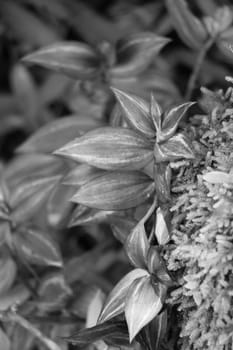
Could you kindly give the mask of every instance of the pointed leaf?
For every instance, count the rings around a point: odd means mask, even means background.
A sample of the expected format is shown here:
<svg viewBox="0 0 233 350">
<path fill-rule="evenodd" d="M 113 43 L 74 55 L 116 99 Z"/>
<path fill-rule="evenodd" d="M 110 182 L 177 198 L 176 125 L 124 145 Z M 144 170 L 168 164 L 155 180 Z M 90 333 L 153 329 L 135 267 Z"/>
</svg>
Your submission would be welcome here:
<svg viewBox="0 0 233 350">
<path fill-rule="evenodd" d="M 170 42 L 170 39 L 162 37 L 150 32 L 143 33 L 134 34 L 126 38 L 122 39 L 117 43 L 116 52 L 116 65 L 110 69 L 110 76 L 119 78 L 122 77 L 124 78 L 133 76 L 142 72 L 147 68 L 154 58 L 165 45 Z"/>
<path fill-rule="evenodd" d="M 126 252 L 129 259 L 132 264 L 136 267 L 142 268 L 146 268 L 147 264 L 147 255 L 149 248 L 149 242 L 146 233 L 145 228 L 145 224 L 148 219 L 149 219 L 153 212 L 154 211 L 156 202 L 154 200 L 154 202 L 147 212 L 144 216 L 134 228 L 128 237 L 126 242 L 125 245 Z"/>
<path fill-rule="evenodd" d="M 152 278 L 155 282 L 155 283 L 159 282 L 159 283 L 164 285 L 165 286 L 171 286 L 173 283 L 171 278 L 168 272 L 164 259 L 161 257 L 159 248 L 156 246 L 151 246 L 148 252 L 147 261 L 147 266 L 150 273 L 152 274 L 153 278 Z"/>
<path fill-rule="evenodd" d="M 86 183 L 99 176 L 104 174 L 104 170 L 96 168 L 87 164 L 80 164 L 69 172 L 65 177 L 62 182 L 63 184 L 68 185 L 81 186 Z"/>
<path fill-rule="evenodd" d="M 154 150 L 155 158 L 156 163 L 165 162 L 170 162 L 181 159 L 194 159 L 195 157 L 193 152 L 191 143 L 186 136 L 180 133 L 181 134 L 177 134 L 172 137 L 167 141 L 158 145 L 156 142 Z"/>
<path fill-rule="evenodd" d="M 162 112 L 161 108 L 157 102 L 156 101 L 153 94 L 151 94 L 150 107 L 150 111 L 151 117 L 155 127 L 157 134 L 157 139 L 159 134 L 161 130 L 161 120 Z"/>
<path fill-rule="evenodd" d="M 28 63 L 36 64 L 52 70 L 56 72 L 65 74 L 74 79 L 89 79 L 94 77 L 98 74 L 100 66 L 100 59 L 95 51 L 91 49 L 88 45 L 80 42 L 60 42 L 43 48 L 35 52 L 24 57 L 23 60 Z"/>
<path fill-rule="evenodd" d="M 146 101 L 139 97 L 135 95 L 127 93 L 113 87 L 112 89 L 117 99 L 121 106 L 124 116 L 126 120 L 133 129 L 139 132 L 148 138 L 153 138 L 155 135 L 155 129 L 152 121 L 150 116 L 150 112 L 149 105 Z"/>
<path fill-rule="evenodd" d="M 192 49 L 199 49 L 203 44 L 207 38 L 207 32 L 204 26 L 201 21 L 199 21 L 197 17 L 195 17 L 189 9 L 185 1 L 183 0 L 175 0 L 177 1 L 170 0 L 166 0 L 166 5 L 171 17 L 171 21 L 172 21 L 176 30 L 182 41 Z"/>
<path fill-rule="evenodd" d="M 154 181 L 156 192 L 158 198 L 161 203 L 167 203 L 170 199 L 171 198 L 170 193 L 171 170 L 170 165 L 166 162 L 162 163 L 159 163 L 154 165 Z"/>
<path fill-rule="evenodd" d="M 3 331 L 1 327 L 0 328 L 0 348 L 3 350 L 10 350 L 11 346 L 10 341 L 8 337 L 4 331 Z"/>
<path fill-rule="evenodd" d="M 102 309 L 105 297 L 105 295 L 99 288 L 96 292 L 89 305 L 88 308 L 86 319 L 86 327 L 89 328 L 95 326 L 98 320 L 98 318 Z"/>
<path fill-rule="evenodd" d="M 154 191 L 154 185 L 151 179 L 146 175 L 136 171 L 129 172 L 123 171 L 125 172 L 109 172 L 87 183 L 81 187 L 71 200 L 74 202 L 79 203 L 94 208 L 105 210 L 123 210 L 129 208 L 135 207 L 147 200 Z"/>
<path fill-rule="evenodd" d="M 146 276 L 141 278 L 134 281 L 128 291 L 126 303 L 125 308 L 125 315 L 128 327 L 129 333 L 130 343 L 145 325 L 146 326 L 159 312 L 162 308 L 162 302 L 160 296 L 156 295 L 155 291 L 151 283 L 150 277 Z"/>
<path fill-rule="evenodd" d="M 59 150 L 55 152 L 55 154 L 67 157 L 79 162 L 83 162 L 101 169 L 112 170 L 123 168 L 131 170 L 135 169 L 139 169 L 145 166 L 153 157 L 153 153 L 151 145 L 139 135 L 130 129 L 106 127 L 105 128 L 101 128 L 91 131 L 69 143 Z"/>
<path fill-rule="evenodd" d="M 134 269 L 134 270 L 130 272 L 121 279 L 118 283 L 113 289 L 109 295 L 106 300 L 98 321 L 102 323 L 120 314 L 124 311 L 125 306 L 125 302 L 128 291 L 132 283 L 136 280 L 149 275 L 147 271 L 142 269 Z"/>
<path fill-rule="evenodd" d="M 99 126 L 100 126 L 100 122 L 94 119 L 87 116 L 84 118 L 80 119 L 78 115 L 76 116 L 70 116 L 50 122 L 42 127 L 35 133 L 24 143 L 17 149 L 18 152 L 27 153 L 31 152 L 46 153 L 51 153 L 76 137 L 79 136 L 88 131 Z"/>
<path fill-rule="evenodd" d="M 9 289 L 12 285 L 16 277 L 17 268 L 15 263 L 11 258 L 11 257 L 4 253 L 2 253 L 2 255 L 0 258 L 0 293 L 1 295 L 8 291 Z"/>
<path fill-rule="evenodd" d="M 156 212 L 156 222 L 155 231 L 155 235 L 159 244 L 160 245 L 164 245 L 170 240 L 170 236 L 169 232 L 165 219 L 164 215 L 161 208 L 159 207 Z"/>
<path fill-rule="evenodd" d="M 17 235 L 14 235 L 13 240 L 15 246 L 20 255 L 22 253 L 22 257 L 27 259 L 30 263 L 43 266 L 47 266 L 62 267 L 62 260 L 58 245 L 52 238 L 52 237 L 45 233 L 37 230 L 31 229 L 26 230 L 18 232 Z"/>
<path fill-rule="evenodd" d="M 94 223 L 97 223 L 108 222 L 111 217 L 115 214 L 115 211 L 105 210 L 100 210 L 87 207 L 80 205 L 78 205 L 73 212 L 69 223 L 69 227 Z"/>
<path fill-rule="evenodd" d="M 24 303 L 30 296 L 30 292 L 28 288 L 21 284 L 17 284 L 16 286 L 12 287 L 0 296 L 0 311 L 4 311 L 9 310 L 10 307 L 15 305 L 19 305 L 18 306 Z"/>
<path fill-rule="evenodd" d="M 163 141 L 167 140 L 172 136 L 174 135 L 180 121 L 186 112 L 195 102 L 188 102 L 181 105 L 179 105 L 171 109 L 164 117 L 162 124 L 162 133 L 157 136 L 157 140 L 159 141 Z"/>
</svg>

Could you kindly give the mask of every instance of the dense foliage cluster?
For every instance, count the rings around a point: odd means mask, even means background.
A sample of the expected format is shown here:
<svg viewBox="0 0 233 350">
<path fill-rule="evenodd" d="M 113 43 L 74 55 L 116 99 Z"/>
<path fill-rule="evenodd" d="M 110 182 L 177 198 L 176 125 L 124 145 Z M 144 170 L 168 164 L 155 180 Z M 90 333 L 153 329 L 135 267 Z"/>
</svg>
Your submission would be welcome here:
<svg viewBox="0 0 233 350">
<path fill-rule="evenodd" d="M 0 212 L 0 350 L 19 350 L 119 349 L 154 350 L 231 350 L 233 346 L 232 226 L 233 170 L 233 94 L 232 83 L 233 7 L 228 1 L 199 0 L 193 5 L 184 0 L 112 2 L 93 0 L 88 3 L 72 0 L 3 0 L 0 9 L 1 40 L 0 107 L 1 128 Z"/>
</svg>

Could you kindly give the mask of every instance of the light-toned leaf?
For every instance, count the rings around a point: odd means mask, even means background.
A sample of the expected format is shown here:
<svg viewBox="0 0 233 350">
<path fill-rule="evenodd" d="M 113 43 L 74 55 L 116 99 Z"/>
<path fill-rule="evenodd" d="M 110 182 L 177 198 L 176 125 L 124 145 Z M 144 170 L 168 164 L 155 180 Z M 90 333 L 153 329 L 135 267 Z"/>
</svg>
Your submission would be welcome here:
<svg viewBox="0 0 233 350">
<path fill-rule="evenodd" d="M 220 171 L 212 171 L 203 175 L 203 179 L 207 182 L 213 184 L 232 184 L 233 182 L 233 175 L 232 173 L 228 173 L 230 174 Z"/>
<path fill-rule="evenodd" d="M 181 159 L 193 159 L 195 158 L 191 143 L 186 136 L 180 133 L 175 135 L 168 140 L 163 143 L 159 144 L 156 143 L 155 146 L 154 150 L 155 158 L 156 163 L 174 161 Z"/>
<path fill-rule="evenodd" d="M 9 289 L 12 285 L 14 281 L 16 276 L 17 268 L 15 263 L 10 256 L 5 253 L 1 253 L 0 262 L 0 295 L 2 295 L 9 290 Z"/>
<path fill-rule="evenodd" d="M 161 256 L 158 246 L 151 246 L 149 249 L 147 257 L 147 266 L 149 271 L 152 275 L 155 280 L 155 283 L 159 282 L 158 281 L 164 285 L 164 287 L 167 286 L 171 286 L 173 283 L 171 278 L 167 270 L 167 268 L 164 260 Z"/>
<path fill-rule="evenodd" d="M 156 136 L 158 139 L 158 134 L 160 133 L 161 129 L 161 121 L 162 111 L 160 106 L 155 99 L 154 95 L 152 94 L 151 93 L 150 108 L 150 114 L 156 130 L 157 135 Z"/>
<path fill-rule="evenodd" d="M 135 171 L 128 171 L 121 172 L 110 172 L 91 181 L 81 187 L 71 200 L 78 203 L 94 208 L 105 210 L 122 210 L 137 206 L 147 200 L 154 191 L 154 185 L 151 179 L 145 174 Z"/>
<path fill-rule="evenodd" d="M 87 207 L 80 205 L 78 205 L 72 213 L 71 218 L 69 223 L 69 227 L 88 224 L 95 223 L 107 222 L 115 213 L 115 211 L 107 210 L 100 210 Z"/>
<path fill-rule="evenodd" d="M 105 295 L 100 289 L 98 289 L 95 294 L 90 303 L 88 307 L 87 315 L 86 320 L 86 326 L 87 328 L 95 326 L 97 322 L 104 303 Z"/>
<path fill-rule="evenodd" d="M 95 178 L 104 173 L 104 171 L 100 169 L 94 167 L 87 164 L 80 164 L 69 172 L 65 177 L 62 182 L 63 184 L 68 185 L 81 186 Z"/>
<path fill-rule="evenodd" d="M 97 54 L 92 48 L 85 44 L 80 42 L 61 42 L 45 47 L 35 52 L 24 57 L 23 60 L 28 63 L 36 64 L 52 70 L 56 72 L 65 74 L 74 79 L 89 79 L 94 77 L 99 74 L 100 63 L 100 59 Z"/>
<path fill-rule="evenodd" d="M 155 235 L 159 244 L 159 245 L 163 245 L 167 243 L 170 239 L 170 235 L 169 232 L 165 219 L 162 209 L 159 206 L 156 211 L 156 220 L 155 231 Z"/>
<path fill-rule="evenodd" d="M 94 119 L 87 116 L 85 118 L 81 118 L 77 115 L 72 115 L 51 122 L 47 124 L 42 127 L 20 146 L 17 150 L 18 152 L 27 153 L 31 152 L 35 153 L 51 153 L 57 149 L 73 139 L 94 128 L 100 126 L 100 122 Z"/>
<path fill-rule="evenodd" d="M 163 47 L 170 42 L 170 39 L 163 37 L 157 35 L 151 32 L 133 34 L 130 36 L 120 40 L 117 44 L 116 51 L 116 65 L 110 69 L 110 75 L 117 78 L 122 77 L 124 78 L 133 76 L 142 72 L 147 68 L 154 58 L 156 54 L 158 54 Z"/>
<path fill-rule="evenodd" d="M 98 322 L 102 323 L 120 314 L 124 311 L 125 307 L 125 302 L 128 291 L 131 285 L 134 281 L 138 279 L 141 280 L 142 277 L 149 276 L 148 272 L 146 270 L 138 268 L 130 272 L 121 279 L 113 289 L 109 295 L 108 296 L 104 304 L 103 309 L 100 315 Z"/>
<path fill-rule="evenodd" d="M 185 0 L 175 0 L 177 1 L 170 0 L 166 0 L 167 8 L 170 14 L 171 20 L 178 34 L 183 42 L 191 48 L 199 50 L 207 38 L 207 32 L 204 26 L 200 20 L 195 16 L 192 13 L 189 9 Z"/>
<path fill-rule="evenodd" d="M 159 312 L 162 308 L 162 302 L 160 296 L 156 294 L 151 282 L 150 276 L 146 276 L 136 280 L 131 284 L 131 286 L 128 290 L 126 303 L 125 306 L 125 315 L 128 327 L 129 335 L 130 343 L 145 325 L 146 326 Z"/>
<path fill-rule="evenodd" d="M 119 217 L 113 216 L 110 221 L 111 228 L 114 236 L 117 239 L 124 245 L 129 234 L 135 226 L 136 226 L 137 222 L 135 219 L 127 217 Z"/>
<path fill-rule="evenodd" d="M 0 348 L 3 350 L 10 350 L 11 348 L 11 346 L 10 341 L 8 337 L 1 327 L 0 328 Z"/>
<path fill-rule="evenodd" d="M 146 101 L 139 97 L 135 95 L 127 93 L 113 87 L 113 91 L 117 99 L 120 104 L 124 116 L 126 120 L 131 127 L 145 136 L 145 137 L 152 138 L 155 136 L 155 129 L 152 120 L 150 116 L 150 110 L 149 105 Z"/>
<path fill-rule="evenodd" d="M 26 259 L 31 263 L 37 265 L 47 266 L 62 267 L 62 260 L 58 245 L 52 238 L 52 237 L 45 233 L 34 229 L 25 229 L 24 231 L 22 230 L 16 234 L 13 238 L 13 242 L 18 253 L 22 255 L 22 257 Z"/>
<path fill-rule="evenodd" d="M 172 136 L 174 135 L 179 123 L 185 114 L 186 112 L 195 102 L 187 102 L 178 106 L 171 108 L 167 114 L 165 114 L 162 124 L 162 129 L 161 133 L 157 136 L 157 140 L 159 141 L 163 141 L 167 140 Z"/>
<path fill-rule="evenodd" d="M 132 130 L 124 128 L 119 128 L 106 127 L 100 128 L 91 131 L 69 143 L 57 151 L 56 150 L 55 154 L 64 156 L 79 162 L 83 162 L 101 169 L 112 170 L 123 168 L 131 170 L 135 169 L 139 169 L 145 166 L 153 157 L 153 153 L 152 148 L 149 142 L 145 140 L 139 135 Z"/>
</svg>

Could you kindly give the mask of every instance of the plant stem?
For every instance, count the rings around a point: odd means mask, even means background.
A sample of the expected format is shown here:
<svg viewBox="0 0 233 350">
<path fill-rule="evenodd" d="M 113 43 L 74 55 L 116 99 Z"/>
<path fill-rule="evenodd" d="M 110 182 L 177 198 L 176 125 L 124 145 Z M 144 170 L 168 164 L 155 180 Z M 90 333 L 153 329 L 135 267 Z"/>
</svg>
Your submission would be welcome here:
<svg viewBox="0 0 233 350">
<path fill-rule="evenodd" d="M 196 62 L 192 73 L 189 79 L 187 87 L 187 91 L 185 96 L 185 100 L 190 100 L 192 96 L 193 91 L 195 87 L 195 84 L 199 74 L 204 60 L 207 54 L 207 53 L 215 41 L 215 36 L 211 36 L 206 42 L 203 46 L 199 53 L 197 57 L 197 61 Z"/>
<path fill-rule="evenodd" d="M 4 322 L 10 322 L 15 323 L 19 325 L 25 329 L 31 334 L 38 339 L 50 350 L 61 350 L 61 348 L 52 340 L 46 337 L 42 332 L 29 322 L 21 316 L 16 313 L 16 312 L 12 310 L 8 310 L 10 311 L 5 312 L 0 315 L 0 319 Z"/>
</svg>

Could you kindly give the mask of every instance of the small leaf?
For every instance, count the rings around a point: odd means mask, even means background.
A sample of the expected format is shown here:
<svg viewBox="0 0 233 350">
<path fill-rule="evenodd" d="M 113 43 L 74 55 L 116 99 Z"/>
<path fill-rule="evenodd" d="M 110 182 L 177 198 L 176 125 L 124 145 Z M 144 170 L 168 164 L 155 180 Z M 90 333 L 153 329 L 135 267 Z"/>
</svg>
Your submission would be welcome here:
<svg viewBox="0 0 233 350">
<path fill-rule="evenodd" d="M 13 242 L 19 254 L 22 254 L 22 257 L 27 259 L 30 263 L 43 266 L 47 266 L 62 267 L 62 261 L 60 252 L 57 243 L 48 235 L 43 232 L 37 230 L 31 229 L 26 229 L 28 230 L 18 232 L 13 238 Z"/>
<path fill-rule="evenodd" d="M 229 174 L 224 172 L 218 171 L 212 171 L 203 175 L 203 179 L 207 182 L 213 184 L 232 184 L 233 182 L 233 174 L 231 173 Z"/>
<path fill-rule="evenodd" d="M 4 253 L 2 253 L 0 259 L 0 295 L 2 295 L 9 290 L 9 289 L 12 285 L 16 277 L 17 268 L 15 263 L 11 258 L 11 257 Z"/>
<path fill-rule="evenodd" d="M 197 17 L 195 17 L 189 9 L 185 1 L 183 0 L 175 0 L 177 1 L 170 0 L 166 0 L 166 5 L 171 17 L 171 21 L 172 21 L 176 30 L 182 41 L 192 49 L 200 49 L 203 44 L 207 38 L 207 32 L 204 26 L 201 21 L 199 21 Z"/>
<path fill-rule="evenodd" d="M 146 233 L 145 228 L 145 224 L 152 214 L 155 208 L 156 201 L 154 201 L 154 202 L 150 208 L 144 216 L 134 228 L 128 237 L 126 242 L 125 245 L 126 252 L 129 259 L 132 264 L 136 267 L 142 268 L 146 268 L 147 264 L 147 255 L 149 248 L 149 242 Z"/>
<path fill-rule="evenodd" d="M 106 127 L 91 131 L 69 143 L 57 151 L 56 150 L 55 154 L 67 157 L 79 162 L 83 162 L 101 169 L 109 170 L 113 170 L 121 168 L 132 170 L 135 169 L 139 169 L 145 166 L 153 157 L 153 153 L 151 145 L 139 135 L 130 129 Z"/>
<path fill-rule="evenodd" d="M 154 181 L 157 197 L 158 195 L 158 200 L 162 203 L 167 203 L 170 199 L 170 187 L 171 173 L 171 169 L 168 163 L 165 162 L 163 163 L 154 164 Z"/>
<path fill-rule="evenodd" d="M 82 225 L 94 223 L 100 223 L 104 222 L 106 223 L 115 213 L 115 211 L 105 210 L 100 210 L 87 207 L 80 205 L 78 205 L 73 212 L 69 223 L 69 227 L 77 226 Z"/>
<path fill-rule="evenodd" d="M 101 62 L 96 52 L 87 45 L 83 43 L 79 42 L 60 42 L 43 48 L 35 52 L 24 57 L 23 60 L 25 62 L 39 65 L 52 70 L 56 72 L 65 74 L 74 79 L 89 79 L 95 77 L 99 72 Z"/>
<path fill-rule="evenodd" d="M 70 116 L 59 119 L 51 122 L 47 124 L 42 127 L 35 133 L 24 143 L 17 149 L 18 152 L 25 153 L 33 152 L 42 153 L 51 153 L 76 137 L 96 127 L 100 126 L 100 122 L 92 118 L 86 116 L 84 119 L 80 119 L 78 115 L 74 116 Z"/>
<path fill-rule="evenodd" d="M 89 304 L 86 319 L 86 327 L 89 328 L 95 326 L 98 320 L 98 318 L 102 309 L 105 297 L 105 294 L 99 289 L 98 289 Z"/>
<path fill-rule="evenodd" d="M 145 325 L 146 326 L 159 312 L 162 308 L 162 302 L 160 296 L 156 294 L 154 289 L 151 283 L 150 277 L 146 276 L 136 280 L 132 283 L 129 289 L 127 294 L 127 298 L 125 308 L 125 315 L 128 327 L 129 333 L 130 343 Z"/>
<path fill-rule="evenodd" d="M 124 245 L 129 234 L 135 226 L 136 226 L 137 222 L 135 219 L 127 217 L 117 217 L 113 216 L 110 221 L 111 228 L 113 232 L 114 237 L 119 240 Z"/>
<path fill-rule="evenodd" d="M 124 78 L 133 76 L 142 72 L 147 68 L 154 58 L 164 46 L 170 42 L 170 39 L 162 37 L 150 32 L 146 32 L 144 33 L 140 33 L 134 34 L 126 38 L 122 39 L 117 43 L 116 50 L 116 65 L 110 69 L 110 73 L 111 77 Z"/>
<path fill-rule="evenodd" d="M 0 328 L 0 348 L 3 350 L 10 350 L 11 348 L 10 340 L 9 339 L 5 332 L 3 331 L 1 327 Z"/>
<path fill-rule="evenodd" d="M 194 159 L 195 157 L 193 152 L 191 143 L 186 136 L 180 133 L 175 135 L 168 140 L 163 143 L 159 144 L 156 143 L 155 146 L 154 150 L 155 158 L 156 163 L 174 161 L 181 159 Z"/>
<path fill-rule="evenodd" d="M 0 296 L 0 311 L 4 311 L 8 310 L 11 306 L 24 304 L 23 303 L 30 297 L 30 292 L 28 288 L 21 284 L 15 285 L 17 286 L 12 287 Z"/>
<path fill-rule="evenodd" d="M 156 222 L 155 231 L 155 235 L 159 244 L 160 245 L 164 245 L 170 240 L 170 236 L 169 232 L 165 219 L 164 215 L 161 208 L 159 207 L 156 212 Z"/>
<path fill-rule="evenodd" d="M 145 276 L 148 276 L 148 272 L 146 270 L 138 268 L 130 272 L 121 279 L 113 289 L 107 298 L 104 305 L 98 321 L 102 323 L 120 314 L 124 311 L 125 306 L 125 302 L 128 291 L 131 285 L 135 280 L 140 279 Z"/>
<path fill-rule="evenodd" d="M 162 124 L 162 132 L 157 137 L 158 142 L 167 140 L 172 136 L 174 135 L 180 121 L 186 112 L 195 102 L 188 102 L 181 105 L 176 106 L 169 110 L 169 111 L 164 117 Z"/>
<path fill-rule="evenodd" d="M 170 286 L 174 283 L 173 282 L 167 270 L 167 268 L 164 259 L 161 257 L 159 248 L 156 246 L 151 246 L 148 252 L 147 261 L 147 266 L 150 273 L 151 274 L 155 284 L 159 282 L 161 286 L 161 284 L 165 286 Z"/>
<path fill-rule="evenodd" d="M 109 172 L 104 175 L 98 177 L 82 186 L 72 198 L 71 201 L 78 203 L 94 208 L 105 210 L 122 210 L 135 207 L 147 200 L 154 191 L 154 185 L 151 179 L 145 174 L 135 171 L 130 172 L 130 171 L 119 172 Z"/>
<path fill-rule="evenodd" d="M 81 186 L 95 178 L 99 176 L 104 174 L 104 171 L 100 169 L 94 167 L 87 164 L 80 164 L 69 172 L 65 177 L 62 182 L 63 184 L 68 185 Z"/>
<path fill-rule="evenodd" d="M 139 132 L 143 135 L 148 138 L 153 138 L 155 135 L 155 130 L 150 116 L 150 112 L 149 105 L 146 101 L 139 97 L 135 95 L 127 93 L 113 87 L 112 89 L 117 99 L 120 104 L 126 120 L 133 129 Z"/>
<path fill-rule="evenodd" d="M 153 94 L 151 94 L 150 109 L 151 118 L 152 118 L 157 134 L 157 138 L 161 130 L 161 120 L 162 112 L 161 108 L 157 102 L 156 101 Z"/>
</svg>

